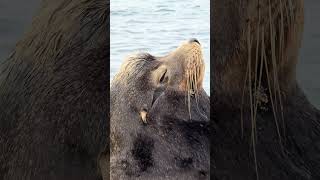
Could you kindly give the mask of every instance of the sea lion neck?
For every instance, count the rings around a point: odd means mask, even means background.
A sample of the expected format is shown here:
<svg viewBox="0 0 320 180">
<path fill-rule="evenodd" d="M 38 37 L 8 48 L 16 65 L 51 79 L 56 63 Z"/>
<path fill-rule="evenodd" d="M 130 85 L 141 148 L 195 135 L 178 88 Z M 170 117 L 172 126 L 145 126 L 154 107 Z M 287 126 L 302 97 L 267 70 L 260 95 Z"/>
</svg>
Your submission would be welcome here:
<svg viewBox="0 0 320 180">
<path fill-rule="evenodd" d="M 212 78 L 214 86 L 213 93 L 217 100 L 224 104 L 229 104 L 230 107 L 240 108 L 250 105 L 253 101 L 257 101 L 259 95 L 267 96 L 270 101 L 273 99 L 276 103 L 281 103 L 277 101 L 285 101 L 290 96 L 294 94 L 297 83 L 296 78 L 296 68 L 302 36 L 303 26 L 303 1 L 290 1 L 285 0 L 281 2 L 269 0 L 256 1 L 252 0 L 246 1 L 230 1 L 224 2 L 216 0 L 213 12 L 213 18 L 216 24 L 213 28 L 212 35 L 214 46 L 212 53 L 213 69 L 213 76 Z"/>
</svg>

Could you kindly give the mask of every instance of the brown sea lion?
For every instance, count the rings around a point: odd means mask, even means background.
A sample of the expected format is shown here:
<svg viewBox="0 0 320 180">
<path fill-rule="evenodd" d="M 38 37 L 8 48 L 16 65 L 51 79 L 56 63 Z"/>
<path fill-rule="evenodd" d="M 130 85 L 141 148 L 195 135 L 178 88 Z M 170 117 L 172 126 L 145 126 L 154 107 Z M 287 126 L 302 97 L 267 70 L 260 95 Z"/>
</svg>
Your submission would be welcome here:
<svg viewBox="0 0 320 180">
<path fill-rule="evenodd" d="M 107 11 L 108 2 L 104 0 L 89 1 L 85 0 L 63 0 L 51 1 L 45 0 L 42 4 L 37 16 L 33 17 L 33 24 L 22 40 L 18 42 L 13 54 L 0 66 L 0 179 L 28 179 L 33 180 L 37 179 L 60 180 L 102 179 L 99 163 L 99 157 L 107 149 L 108 129 L 107 113 L 108 97 L 108 88 L 107 67 L 109 55 L 107 28 L 109 15 Z"/>
<path fill-rule="evenodd" d="M 202 57 L 201 46 L 199 42 L 195 39 L 191 39 L 164 57 L 156 57 L 149 54 L 141 53 L 127 58 L 118 73 L 114 78 L 111 84 L 111 120 L 110 124 L 111 128 L 111 148 L 110 167 L 111 179 L 209 179 L 209 162 L 210 158 L 209 151 L 208 129 L 209 117 L 209 98 L 202 87 L 202 83 L 204 74 L 204 62 Z"/>
<path fill-rule="evenodd" d="M 303 28 L 303 0 L 214 0 L 211 13 L 212 27 L 211 36 L 213 40 L 212 56 L 213 68 L 212 72 L 213 94 L 213 119 L 216 123 L 215 133 L 211 141 L 212 164 L 211 177 L 215 179 L 235 179 L 239 180 L 258 179 L 271 179 L 275 180 L 286 179 L 320 179 L 320 111 L 310 104 L 298 84 L 296 78 L 296 68 Z"/>
</svg>

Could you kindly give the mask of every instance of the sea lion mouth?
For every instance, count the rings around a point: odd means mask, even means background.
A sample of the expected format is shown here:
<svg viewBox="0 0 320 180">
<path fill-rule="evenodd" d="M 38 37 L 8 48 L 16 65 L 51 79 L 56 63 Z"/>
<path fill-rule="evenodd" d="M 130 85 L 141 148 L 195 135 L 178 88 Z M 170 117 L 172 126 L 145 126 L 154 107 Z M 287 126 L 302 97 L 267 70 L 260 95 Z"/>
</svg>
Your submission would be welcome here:
<svg viewBox="0 0 320 180">
<path fill-rule="evenodd" d="M 191 53 L 192 53 L 187 60 L 186 65 L 186 71 L 184 84 L 182 84 L 182 86 L 188 93 L 189 94 L 196 95 L 198 92 L 201 87 L 202 89 L 202 84 L 204 73 L 204 64 L 201 50 L 199 45 L 197 45 L 197 46 L 193 48 Z"/>
<path fill-rule="evenodd" d="M 198 40 L 194 39 L 192 39 L 185 43 L 177 49 L 178 53 L 178 54 L 182 52 L 184 55 L 184 57 L 181 63 L 182 63 L 184 70 L 184 72 L 182 80 L 180 84 L 179 85 L 179 89 L 185 92 L 187 101 L 190 118 L 191 118 L 191 98 L 195 98 L 196 102 L 198 103 L 197 99 L 198 101 L 199 92 L 202 88 L 202 86 L 204 75 L 205 66 L 202 53 L 202 49 L 201 45 Z"/>
</svg>

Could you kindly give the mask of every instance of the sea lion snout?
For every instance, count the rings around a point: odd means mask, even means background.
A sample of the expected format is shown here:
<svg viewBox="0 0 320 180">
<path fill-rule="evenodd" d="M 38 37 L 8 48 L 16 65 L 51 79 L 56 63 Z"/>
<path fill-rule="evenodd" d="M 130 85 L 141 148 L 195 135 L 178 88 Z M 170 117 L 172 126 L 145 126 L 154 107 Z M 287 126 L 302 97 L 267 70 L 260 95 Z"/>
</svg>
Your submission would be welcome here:
<svg viewBox="0 0 320 180">
<path fill-rule="evenodd" d="M 179 91 L 186 91 L 190 90 L 191 85 L 193 88 L 191 89 L 201 89 L 204 75 L 204 70 L 205 68 L 201 45 L 198 39 L 192 37 L 191 39 L 184 41 L 178 48 L 173 51 L 167 56 L 160 58 L 164 66 L 167 70 L 168 81 L 168 85 L 174 87 L 178 87 Z M 193 82 L 189 82 L 190 79 Z"/>
<path fill-rule="evenodd" d="M 202 44 L 195 38 L 191 38 L 191 40 L 190 38 L 188 42 L 191 43 L 198 43 L 200 45 Z"/>
</svg>

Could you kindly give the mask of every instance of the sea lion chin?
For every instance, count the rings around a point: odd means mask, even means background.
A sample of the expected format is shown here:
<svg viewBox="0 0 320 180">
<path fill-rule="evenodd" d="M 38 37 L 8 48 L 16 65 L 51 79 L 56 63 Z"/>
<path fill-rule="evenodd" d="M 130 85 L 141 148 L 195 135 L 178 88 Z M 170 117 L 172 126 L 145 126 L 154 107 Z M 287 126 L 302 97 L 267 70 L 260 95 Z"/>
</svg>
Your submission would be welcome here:
<svg viewBox="0 0 320 180">
<path fill-rule="evenodd" d="M 212 30 L 212 37 L 215 47 L 213 51 L 213 74 L 212 78 L 215 83 L 214 90 L 214 94 L 222 100 L 222 96 L 231 105 L 239 108 L 243 104 L 249 104 L 249 94 L 258 93 L 259 89 L 272 89 L 275 96 L 279 96 L 283 99 L 288 98 L 297 84 L 295 76 L 297 60 L 302 37 L 304 19 L 303 0 L 245 0 L 247 1 L 238 0 L 234 1 L 230 0 L 225 1 L 215 0 L 215 7 L 213 10 L 213 14 L 215 25 Z M 260 88 L 257 87 L 260 82 Z M 242 98 L 244 92 L 244 101 Z"/>
<path fill-rule="evenodd" d="M 118 73 L 114 78 L 111 84 L 111 156 L 110 161 L 111 173 L 111 177 L 118 178 L 133 178 L 139 176 L 139 179 L 162 178 L 175 178 L 180 177 L 197 178 L 201 175 L 208 179 L 209 165 L 208 125 L 209 117 L 209 98 L 203 89 L 202 85 L 204 73 L 204 63 L 200 44 L 196 39 L 192 39 L 180 45 L 177 49 L 162 57 L 157 57 L 144 53 L 129 56 L 122 65 Z M 192 173 L 183 172 L 187 170 Z M 166 163 L 166 167 L 162 166 Z"/>
<path fill-rule="evenodd" d="M 212 19 L 214 24 L 211 32 L 214 46 L 212 60 L 213 58 L 213 110 L 215 126 L 215 136 L 211 138 L 211 142 L 214 146 L 210 152 L 216 155 L 212 159 L 214 170 L 210 178 L 217 179 L 237 179 L 241 180 L 254 179 L 264 180 L 269 179 L 296 179 L 303 180 L 320 178 L 319 142 L 320 138 L 320 112 L 308 100 L 299 86 L 296 79 L 296 67 L 303 28 L 303 0 L 213 0 Z"/>
</svg>

